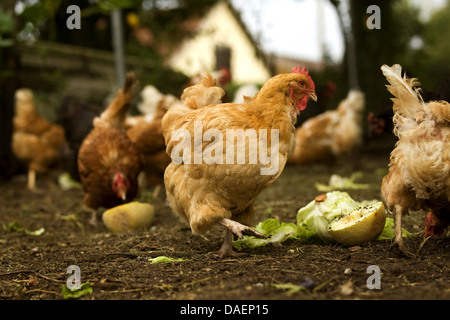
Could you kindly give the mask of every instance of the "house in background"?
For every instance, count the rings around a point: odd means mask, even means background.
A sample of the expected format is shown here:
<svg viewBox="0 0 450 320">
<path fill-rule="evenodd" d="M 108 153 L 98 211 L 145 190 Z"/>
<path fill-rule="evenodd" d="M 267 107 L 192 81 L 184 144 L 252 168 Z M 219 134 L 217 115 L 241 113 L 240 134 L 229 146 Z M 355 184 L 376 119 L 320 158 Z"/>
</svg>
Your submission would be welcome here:
<svg viewBox="0 0 450 320">
<path fill-rule="evenodd" d="M 322 65 L 285 57 L 268 55 L 263 51 L 248 30 L 239 13 L 233 6 L 229 0 L 219 0 L 209 3 L 205 2 L 196 4 L 187 2 L 180 6 L 153 10 L 141 11 L 142 25 L 135 30 L 134 35 L 140 46 L 148 48 L 156 52 L 158 56 L 163 57 L 165 66 L 190 78 L 197 76 L 201 72 L 213 72 L 223 67 L 228 68 L 231 73 L 233 85 L 237 87 L 247 84 L 262 85 L 273 75 L 284 72 L 290 72 L 291 68 L 299 64 L 308 66 L 308 70 L 321 69 Z"/>
<path fill-rule="evenodd" d="M 274 67 L 274 71 L 276 74 L 280 73 L 284 73 L 291 72 L 292 67 L 300 65 L 307 67 L 308 71 L 313 72 L 319 72 L 324 69 L 325 65 L 324 61 L 313 62 L 315 61 L 303 60 L 299 59 L 285 56 L 277 55 L 269 55 L 268 58 L 271 62 Z"/>
<path fill-rule="evenodd" d="M 242 22 L 239 14 L 228 1 L 219 1 L 206 11 L 204 15 L 198 22 L 193 36 L 185 38 L 176 49 L 171 52 L 166 60 L 167 65 L 173 69 L 191 77 L 205 71 L 211 72 L 226 66 L 231 71 L 233 83 L 240 85 L 248 83 L 262 84 L 273 75 L 273 69 L 265 56 Z"/>
</svg>

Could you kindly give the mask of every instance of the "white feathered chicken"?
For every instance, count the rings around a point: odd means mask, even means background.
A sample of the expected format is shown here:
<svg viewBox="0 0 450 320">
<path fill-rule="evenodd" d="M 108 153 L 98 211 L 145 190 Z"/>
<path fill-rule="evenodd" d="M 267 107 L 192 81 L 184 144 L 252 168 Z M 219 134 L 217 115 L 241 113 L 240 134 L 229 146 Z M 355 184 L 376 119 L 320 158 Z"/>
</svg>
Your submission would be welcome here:
<svg viewBox="0 0 450 320">
<path fill-rule="evenodd" d="M 394 127 L 394 132 L 399 139 L 391 155 L 388 175 L 383 178 L 381 190 L 388 209 L 394 213 L 396 234 L 394 244 L 406 253 L 402 237 L 402 216 L 409 213 L 409 210 L 417 210 L 421 209 L 429 211 L 425 219 L 425 233 L 429 235 L 442 234 L 450 223 L 450 104 L 445 101 L 431 101 L 425 104 L 420 93 L 419 83 L 416 78 L 409 79 L 402 75 L 402 69 L 400 65 L 396 64 L 391 67 L 384 65 L 380 68 L 390 85 L 387 85 L 388 90 L 396 98 L 392 98 L 394 115 L 393 119 Z"/>
</svg>

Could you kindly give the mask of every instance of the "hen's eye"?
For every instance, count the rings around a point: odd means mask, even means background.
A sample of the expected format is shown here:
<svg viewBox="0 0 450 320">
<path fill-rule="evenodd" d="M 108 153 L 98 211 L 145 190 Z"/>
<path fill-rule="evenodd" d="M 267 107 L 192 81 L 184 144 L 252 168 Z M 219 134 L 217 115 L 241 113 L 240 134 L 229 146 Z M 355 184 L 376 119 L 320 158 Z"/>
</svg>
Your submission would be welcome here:
<svg viewBox="0 0 450 320">
<path fill-rule="evenodd" d="M 299 84 L 302 86 L 304 85 L 304 82 L 302 81 L 301 80 Z"/>
</svg>

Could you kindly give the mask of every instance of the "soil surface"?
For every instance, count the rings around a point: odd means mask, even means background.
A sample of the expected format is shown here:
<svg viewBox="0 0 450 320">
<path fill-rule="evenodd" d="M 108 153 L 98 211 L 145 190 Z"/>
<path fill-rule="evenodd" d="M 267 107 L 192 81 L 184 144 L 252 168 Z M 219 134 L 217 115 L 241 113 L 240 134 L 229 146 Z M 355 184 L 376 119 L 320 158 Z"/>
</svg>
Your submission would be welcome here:
<svg viewBox="0 0 450 320">
<path fill-rule="evenodd" d="M 153 203 L 156 213 L 153 225 L 149 230 L 123 234 L 115 234 L 108 231 L 99 218 L 96 225 L 88 223 L 92 215 L 82 204 L 83 195 L 81 190 L 62 191 L 57 182 L 59 172 L 54 171 L 49 176 L 37 176 L 38 191 L 32 193 L 26 189 L 26 175 L 17 175 L 10 181 L 0 185 L 0 225 L 8 226 L 11 222 L 18 222 L 22 228 L 31 231 L 46 229 L 41 235 L 31 235 L 19 230 L 0 228 L 0 298 L 6 300 L 63 300 L 62 289 L 70 275 L 66 269 L 73 264 L 80 267 L 81 283 L 89 282 L 93 292 L 78 298 L 84 300 L 130 300 L 147 299 L 170 300 L 256 300 L 409 299 L 450 299 L 450 239 L 444 236 L 429 238 L 422 247 L 424 212 L 417 212 L 404 218 L 404 227 L 416 235 L 405 239 L 408 250 L 418 254 L 414 257 L 403 257 L 391 250 L 391 240 L 375 241 L 362 246 L 347 247 L 336 244 L 304 243 L 293 240 L 256 249 L 245 249 L 243 257 L 218 259 L 209 253 L 219 249 L 225 232 L 221 227 L 213 228 L 204 238 L 192 235 L 190 230 L 166 206 L 164 189 L 153 199 L 151 189 L 142 192 L 138 200 Z M 276 218 L 283 222 L 295 222 L 297 211 L 321 193 L 315 187 L 315 182 L 326 183 L 332 173 L 348 176 L 358 169 L 364 175 L 357 182 L 370 184 L 366 190 L 347 190 L 355 200 L 381 199 L 380 190 L 381 179 L 386 172 L 393 141 L 389 139 L 376 139 L 367 143 L 358 159 L 341 159 L 332 166 L 319 164 L 300 167 L 287 167 L 279 179 L 257 198 L 255 209 L 257 222 L 270 218 Z M 367 287 L 371 265 L 379 266 L 381 289 Z M 184 260 L 165 264 L 152 264 L 149 258 L 165 256 Z M 299 290 L 288 290 L 280 284 L 306 285 Z"/>
</svg>

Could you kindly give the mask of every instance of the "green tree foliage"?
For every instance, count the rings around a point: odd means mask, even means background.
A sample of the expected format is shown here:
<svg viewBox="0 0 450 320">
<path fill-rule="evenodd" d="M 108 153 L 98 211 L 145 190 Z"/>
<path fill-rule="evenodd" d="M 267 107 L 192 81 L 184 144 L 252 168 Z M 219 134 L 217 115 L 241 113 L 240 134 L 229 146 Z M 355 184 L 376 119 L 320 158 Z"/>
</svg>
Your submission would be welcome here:
<svg viewBox="0 0 450 320">
<path fill-rule="evenodd" d="M 410 67 L 410 61 L 409 56 L 412 50 L 410 44 L 413 37 L 419 35 L 422 27 L 418 17 L 418 10 L 408 5 L 407 1 L 401 0 L 389 0 L 376 2 L 380 8 L 381 29 L 372 29 L 368 28 L 366 22 L 370 15 L 367 11 L 368 7 L 374 3 L 370 0 L 351 0 L 351 6 L 352 28 L 355 42 L 357 66 L 359 83 L 361 88 L 366 93 L 366 111 L 376 111 L 383 109 L 390 104 L 389 95 L 385 87 L 385 80 L 379 68 L 384 64 L 391 65 L 395 63 L 399 63 L 406 69 L 414 73 L 414 69 Z"/>
<path fill-rule="evenodd" d="M 390 96 L 385 87 L 386 81 L 380 70 L 381 65 L 399 63 L 410 77 L 419 78 L 423 89 L 423 98 L 428 99 L 437 86 L 450 74 L 449 58 L 450 54 L 450 43 L 447 39 L 450 32 L 450 0 L 446 6 L 432 15 L 428 21 L 422 22 L 419 17 L 419 9 L 406 0 L 390 0 L 380 1 L 375 4 L 381 8 L 381 29 L 371 29 L 367 27 L 366 23 L 370 13 L 366 12 L 368 7 L 374 3 L 370 0 L 350 0 L 351 6 L 352 27 L 356 50 L 356 61 L 360 88 L 365 92 L 367 100 L 366 111 L 380 111 L 391 105 Z M 344 65 L 348 62 L 344 58 Z M 344 68 L 344 75 L 348 69 Z"/>
<path fill-rule="evenodd" d="M 156 86 L 165 93 L 180 94 L 182 87 L 188 80 L 185 76 L 166 67 L 163 59 L 173 50 L 177 48 L 183 39 L 192 35 L 195 28 L 195 19 L 201 17 L 207 8 L 214 4 L 218 0 L 176 0 L 172 1 L 160 0 L 79 0 L 75 2 L 70 0 L 39 0 L 35 2 L 20 1 L 25 5 L 20 17 L 20 26 L 21 32 L 19 37 L 23 40 L 42 40 L 53 41 L 104 50 L 113 51 L 110 13 L 114 9 L 122 9 L 126 55 L 144 57 L 148 63 L 154 67 L 153 72 L 145 74 L 139 81 L 143 84 L 150 83 Z M 81 29 L 70 30 L 65 27 L 68 16 L 66 12 L 67 6 L 77 4 L 81 10 Z M 143 35 L 151 38 L 151 42 L 143 44 L 141 40 Z M 130 13 L 138 18 L 134 23 L 130 23 L 129 18 Z"/>
<path fill-rule="evenodd" d="M 423 35 L 424 45 L 424 49 L 427 55 L 432 59 L 434 63 L 440 65 L 444 64 L 448 66 L 450 50 L 450 43 L 446 37 L 450 35 L 450 2 L 448 2 L 447 6 L 443 9 L 439 11 L 431 17 L 430 21 L 426 24 L 425 29 Z"/>
<path fill-rule="evenodd" d="M 444 78 L 450 76 L 450 43 L 448 40 L 450 33 L 450 1 L 448 1 L 446 6 L 431 16 L 429 21 L 424 26 L 421 36 L 423 44 L 411 58 L 415 60 L 411 63 L 411 67 L 415 67 L 419 70 L 417 75 L 420 79 L 421 83 L 429 90 L 431 90 L 437 86 Z"/>
</svg>

